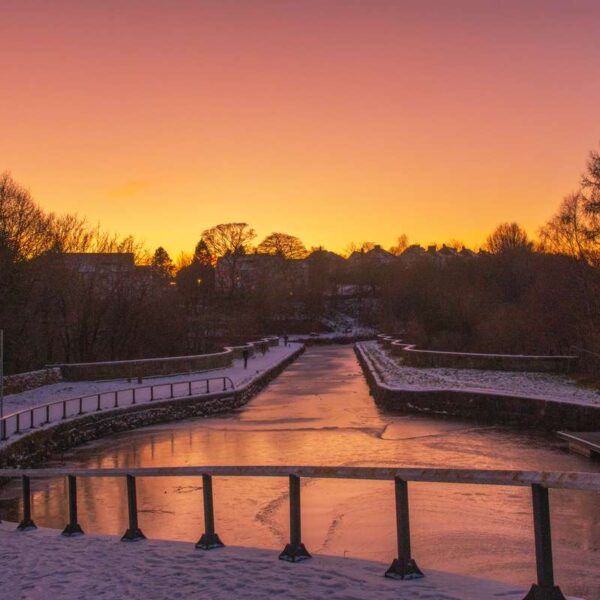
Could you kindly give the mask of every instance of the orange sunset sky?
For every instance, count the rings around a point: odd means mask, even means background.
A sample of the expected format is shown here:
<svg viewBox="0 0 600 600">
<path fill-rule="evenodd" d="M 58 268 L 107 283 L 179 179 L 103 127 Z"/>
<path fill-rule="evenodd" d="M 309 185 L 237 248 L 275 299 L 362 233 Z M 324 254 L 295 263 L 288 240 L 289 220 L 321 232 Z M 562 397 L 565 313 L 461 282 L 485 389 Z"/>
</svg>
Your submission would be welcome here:
<svg viewBox="0 0 600 600">
<path fill-rule="evenodd" d="M 0 170 L 9 169 L 46 210 L 76 212 L 110 229 L 144 238 L 152 249 L 162 243 L 172 255 L 192 250 L 202 230 L 220 222 L 247 220 L 261 237 L 275 230 L 296 234 L 307 244 L 342 250 L 349 242 L 369 240 L 391 246 L 400 232 L 423 244 L 459 239 L 475 246 L 501 221 L 517 220 L 533 233 L 556 209 L 562 197 L 575 188 L 589 151 L 600 141 L 600 2 L 581 0 L 417 1 L 387 0 L 102 0 L 0 0 Z"/>
</svg>

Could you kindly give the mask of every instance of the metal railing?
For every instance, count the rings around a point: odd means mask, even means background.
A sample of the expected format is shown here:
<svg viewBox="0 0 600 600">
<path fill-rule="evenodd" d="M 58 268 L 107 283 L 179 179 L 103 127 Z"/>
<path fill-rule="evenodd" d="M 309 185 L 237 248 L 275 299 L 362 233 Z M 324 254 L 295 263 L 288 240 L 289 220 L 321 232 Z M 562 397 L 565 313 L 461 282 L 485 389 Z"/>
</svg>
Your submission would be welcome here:
<svg viewBox="0 0 600 600">
<path fill-rule="evenodd" d="M 525 486 L 531 488 L 537 579 L 524 600 L 566 600 L 554 581 L 549 500 L 549 488 L 557 488 L 600 492 L 600 473 L 552 472 L 538 472 L 494 470 L 411 468 L 282 466 L 200 466 L 194 467 L 87 469 L 58 469 L 0 470 L 0 478 L 22 478 L 23 514 L 17 530 L 24 531 L 37 528 L 32 518 L 30 478 L 66 477 L 68 486 L 69 520 L 63 532 L 66 537 L 83 533 L 78 521 L 76 481 L 78 477 L 123 477 L 126 481 L 128 509 L 128 527 L 121 539 L 126 542 L 146 539 L 138 524 L 136 477 L 201 477 L 203 484 L 204 532 L 196 544 L 197 548 L 207 550 L 224 546 L 215 530 L 212 478 L 216 476 L 285 477 L 289 478 L 290 528 L 290 540 L 278 557 L 282 560 L 294 562 L 310 558 L 310 554 L 302 543 L 300 489 L 301 478 L 329 478 L 359 480 L 393 481 L 395 488 L 397 555 L 384 576 L 402 580 L 424 577 L 411 553 L 408 484 L 414 482 L 511 486 Z"/>
<path fill-rule="evenodd" d="M 0 441 L 5 441 L 12 437 L 48 424 L 90 413 L 116 409 L 124 406 L 128 406 L 160 400 L 165 400 L 227 391 L 236 389 L 231 377 L 220 376 L 176 382 L 162 383 L 146 386 L 141 386 L 108 391 L 41 404 L 12 413 L 0 419 Z"/>
</svg>

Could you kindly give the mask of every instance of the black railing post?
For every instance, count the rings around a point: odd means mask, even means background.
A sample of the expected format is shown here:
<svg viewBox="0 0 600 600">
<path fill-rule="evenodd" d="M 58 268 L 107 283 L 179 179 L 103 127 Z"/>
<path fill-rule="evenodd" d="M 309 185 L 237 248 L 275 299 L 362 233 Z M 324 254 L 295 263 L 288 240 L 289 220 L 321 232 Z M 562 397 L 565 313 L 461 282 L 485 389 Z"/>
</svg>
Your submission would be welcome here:
<svg viewBox="0 0 600 600">
<path fill-rule="evenodd" d="M 50 422 L 50 406 L 48 403 L 45 408 L 46 410 L 46 419 L 44 423 L 45 424 L 49 424 Z"/>
<path fill-rule="evenodd" d="M 171 383 L 170 386 L 170 398 L 173 398 L 174 396 L 174 392 L 173 383 Z"/>
<path fill-rule="evenodd" d="M 67 475 L 68 491 L 69 515 L 69 521 L 62 533 L 63 536 L 69 537 L 83 534 L 84 533 L 81 527 L 78 523 L 77 510 L 77 496 L 76 477 L 71 475 Z"/>
<path fill-rule="evenodd" d="M 31 409 L 30 410 L 30 427 L 31 429 L 35 428 L 34 417 L 34 408 L 33 408 Z"/>
<path fill-rule="evenodd" d="M 279 560 L 285 560 L 291 562 L 295 562 L 311 558 L 311 556 L 305 547 L 301 540 L 301 514 L 300 491 L 300 477 L 293 475 L 289 475 L 290 511 L 290 543 L 286 545 L 284 549 L 279 556 Z"/>
<path fill-rule="evenodd" d="M 559 587 L 554 582 L 551 535 L 551 527 L 549 503 L 549 489 L 539 484 L 531 484 L 532 496 L 535 542 L 537 577 L 537 584 L 533 585 L 524 600 L 566 600 Z"/>
<path fill-rule="evenodd" d="M 188 395 L 191 396 L 192 394 L 192 383 L 190 380 L 188 383 Z"/>
<path fill-rule="evenodd" d="M 151 385 L 150 388 L 150 401 L 153 401 L 154 399 L 154 386 Z"/>
<path fill-rule="evenodd" d="M 96 411 L 100 411 L 101 409 L 101 395 L 99 394 L 97 394 L 97 406 Z"/>
<path fill-rule="evenodd" d="M 136 388 L 133 388 L 132 393 L 132 404 L 135 405 L 136 403 Z"/>
<path fill-rule="evenodd" d="M 214 521 L 213 493 L 212 490 L 212 476 L 204 474 L 202 475 L 203 485 L 204 522 L 205 526 L 205 531 L 196 545 L 196 547 L 204 550 L 208 550 L 225 546 L 215 532 Z"/>
<path fill-rule="evenodd" d="M 410 524 L 409 511 L 408 485 L 406 481 L 396 476 L 395 481 L 395 500 L 396 516 L 397 538 L 397 557 L 385 574 L 385 577 L 399 579 L 415 579 L 425 577 L 411 556 Z"/>
<path fill-rule="evenodd" d="M 226 391 L 227 387 L 226 389 L 226 380 L 223 376 L 223 391 Z"/>
<path fill-rule="evenodd" d="M 138 527 L 137 510 L 136 481 L 134 476 L 126 474 L 128 505 L 129 527 L 121 539 L 121 541 L 128 541 L 130 542 L 145 539 L 145 536 Z"/>
<path fill-rule="evenodd" d="M 83 397 L 80 397 L 78 401 L 79 405 L 78 415 L 82 415 L 83 413 Z"/>
<path fill-rule="evenodd" d="M 20 433 L 20 413 L 16 413 L 16 428 L 15 433 Z"/>
<path fill-rule="evenodd" d="M 118 391 L 115 391 L 114 394 L 114 408 L 118 408 L 119 404 L 118 403 Z"/>
<path fill-rule="evenodd" d="M 30 480 L 29 476 L 22 476 L 23 518 L 17 528 L 20 531 L 27 531 L 37 528 L 31 517 L 31 501 Z"/>
<path fill-rule="evenodd" d="M 67 418 L 66 409 L 66 401 L 65 399 L 62 403 L 62 409 L 63 407 L 62 415 L 62 419 L 66 419 Z"/>
<path fill-rule="evenodd" d="M 208 394 L 210 391 L 210 381 L 208 378 L 206 381 L 206 393 Z"/>
</svg>

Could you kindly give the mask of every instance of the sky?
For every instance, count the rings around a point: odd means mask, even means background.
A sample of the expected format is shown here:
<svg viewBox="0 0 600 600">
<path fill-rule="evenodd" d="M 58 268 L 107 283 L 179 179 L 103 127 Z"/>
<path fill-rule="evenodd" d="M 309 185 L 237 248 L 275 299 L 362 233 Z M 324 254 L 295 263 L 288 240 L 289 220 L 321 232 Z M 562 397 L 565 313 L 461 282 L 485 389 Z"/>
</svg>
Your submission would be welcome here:
<svg viewBox="0 0 600 600">
<path fill-rule="evenodd" d="M 475 0 L 139 0 L 0 0 L 0 171 L 9 170 L 49 212 L 75 212 L 108 229 L 143 238 L 151 249 L 162 244 L 172 255 L 192 251 L 203 230 L 220 222 L 247 221 L 261 238 L 275 230 L 297 235 L 309 246 L 323 245 L 339 252 L 351 242 L 373 241 L 389 247 L 402 232 L 415 244 L 458 240 L 477 247 L 498 223 L 517 220 L 533 235 L 577 185 L 588 155 L 600 142 L 600 3 L 595 0 Z"/>
</svg>

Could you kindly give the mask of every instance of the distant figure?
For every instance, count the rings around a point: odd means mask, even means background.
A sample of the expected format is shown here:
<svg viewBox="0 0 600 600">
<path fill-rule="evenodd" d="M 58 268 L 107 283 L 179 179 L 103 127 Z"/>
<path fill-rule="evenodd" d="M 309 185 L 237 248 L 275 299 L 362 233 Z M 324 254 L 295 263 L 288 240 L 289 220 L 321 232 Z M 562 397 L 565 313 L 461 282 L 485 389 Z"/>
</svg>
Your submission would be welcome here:
<svg viewBox="0 0 600 600">
<path fill-rule="evenodd" d="M 287 347 L 288 345 L 288 341 L 289 339 L 287 334 L 285 334 L 284 337 L 284 346 Z"/>
<path fill-rule="evenodd" d="M 242 354 L 244 362 L 244 369 L 247 369 L 248 360 L 249 356 L 249 351 L 248 349 L 244 349 Z"/>
</svg>

